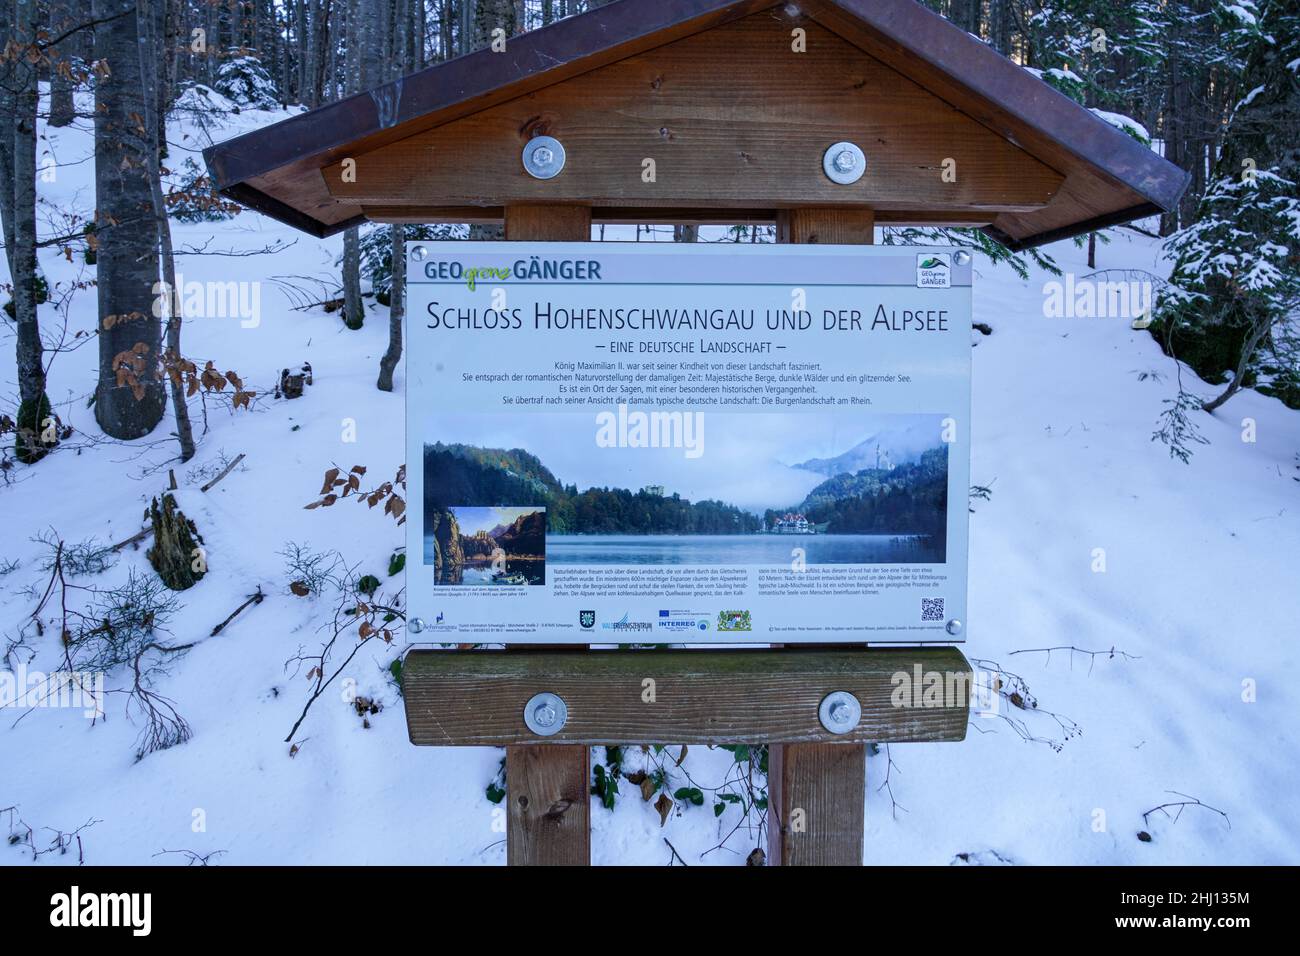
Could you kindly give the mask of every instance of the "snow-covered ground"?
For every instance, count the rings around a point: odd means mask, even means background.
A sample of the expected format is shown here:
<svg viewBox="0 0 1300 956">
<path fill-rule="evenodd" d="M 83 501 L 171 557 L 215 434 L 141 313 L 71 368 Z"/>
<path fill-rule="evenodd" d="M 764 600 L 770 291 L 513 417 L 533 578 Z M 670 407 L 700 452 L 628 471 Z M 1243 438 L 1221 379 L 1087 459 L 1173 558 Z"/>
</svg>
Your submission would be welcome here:
<svg viewBox="0 0 1300 956">
<path fill-rule="evenodd" d="M 868 863 L 1299 863 L 1297 687 L 1290 679 L 1300 611 L 1300 414 L 1249 391 L 1199 421 L 1208 440 L 1185 466 L 1149 439 L 1176 372 L 1147 334 L 1118 319 L 1044 319 L 1042 271 L 1026 280 L 980 263 L 974 317 L 994 328 L 974 349 L 973 483 L 992 490 L 973 505 L 968 655 L 1024 677 L 1039 711 L 1003 706 L 1000 717 L 975 717 L 964 744 L 894 745 L 887 791 L 885 751 L 868 759 L 866 855 Z M 285 661 L 320 646 L 332 603 L 290 595 L 282 550 L 289 541 L 340 551 L 349 563 L 388 582 L 387 561 L 403 537 L 393 521 L 350 503 L 308 512 L 326 467 L 365 464 L 376 482 L 391 476 L 403 459 L 403 373 L 391 395 L 373 388 L 388 317 L 373 301 L 362 331 L 344 330 L 337 314 L 294 310 L 271 277 L 336 277 L 340 238 L 317 241 L 248 211 L 225 223 L 174 224 L 175 245 L 237 251 L 293 243 L 279 252 L 243 257 L 186 255 L 179 262 L 185 281 L 261 281 L 261 323 L 252 329 L 231 318 L 192 318 L 184 329 L 185 353 L 237 371 L 259 395 L 251 413 L 211 402 L 198 456 L 178 472 L 180 504 L 204 536 L 211 572 L 181 599 L 165 640 L 196 645 L 155 688 L 174 701 L 194 732 L 188 743 L 134 760 L 138 724 L 122 713 L 123 696 L 110 694 L 106 719 L 91 724 L 77 709 L 0 710 L 0 810 L 0 828 L 35 827 L 37 847 L 78 828 L 87 864 L 184 863 L 183 849 L 229 864 L 503 863 L 500 811 L 484 795 L 502 756 L 500 750 L 412 748 L 388 665 L 403 649 L 370 643 L 347 669 L 357 692 L 383 704 L 368 726 L 334 688 L 311 709 L 293 754 L 284 739 L 305 704 L 309 683 Z M 47 530 L 67 541 L 119 542 L 137 530 L 149 498 L 166 488 L 170 417 L 147 442 L 66 449 L 0 483 L 0 564 L 18 562 L 0 581 L 0 634 L 12 638 L 40 598 L 48 549 L 30 539 Z M 705 856 L 736 825 L 738 810 L 688 806 L 666 821 L 625 781 L 615 810 L 592 806 L 594 863 L 666 864 L 666 836 L 687 863 L 742 864 L 757 840 L 743 829 Z M 40 190 L 44 210 L 94 208 L 92 144 L 86 120 L 40 140 L 58 165 Z M 48 393 L 79 443 L 98 432 L 84 398 L 94 385 L 96 343 L 90 338 L 54 360 Z M 1099 268 L 1159 268 L 1153 242 L 1120 229 L 1099 252 Z M 682 766 L 700 785 L 717 785 L 733 761 L 731 753 L 696 747 Z M 302 400 L 271 399 L 278 371 L 310 361 L 315 379 Z M 152 575 L 142 551 L 126 550 L 111 570 L 73 583 L 111 588 L 133 568 Z M 208 144 L 188 120 L 173 127 L 172 163 Z M 63 657 L 56 630 L 45 629 L 30 669 L 56 670 Z M 8 395 L 16 393 L 12 323 L 0 325 L 0 368 Z M 50 247 L 40 265 L 52 285 L 77 280 L 79 268 Z M 243 464 L 206 494 L 189 479 L 242 452 Z M 1176 820 L 1143 812 L 1177 798 L 1183 792 L 1228 814 L 1192 806 Z M 96 299 L 89 289 L 71 307 L 71 331 L 93 331 Z M 219 139 L 280 117 L 247 109 L 214 135 Z M 269 595 L 213 638 L 208 632 L 259 586 Z M 1082 251 L 1067 242 L 1048 248 L 1065 270 L 1086 274 Z M 23 844 L 0 848 L 0 863 L 30 862 Z M 1022 653 L 1062 645 L 1117 654 Z M 40 857 L 43 864 L 76 862 L 73 852 Z M 1254 419 L 1256 442 L 1242 441 L 1244 418 Z M 51 329 L 58 316 L 45 305 L 41 320 Z"/>
</svg>

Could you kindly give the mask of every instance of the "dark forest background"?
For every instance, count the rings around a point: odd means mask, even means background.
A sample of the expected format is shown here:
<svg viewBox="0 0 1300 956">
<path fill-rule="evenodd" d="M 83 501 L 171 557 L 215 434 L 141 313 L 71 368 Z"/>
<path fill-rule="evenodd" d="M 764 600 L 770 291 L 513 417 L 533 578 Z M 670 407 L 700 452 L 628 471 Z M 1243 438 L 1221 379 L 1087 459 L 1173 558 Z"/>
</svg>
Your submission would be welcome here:
<svg viewBox="0 0 1300 956">
<path fill-rule="evenodd" d="M 216 197 L 195 161 L 170 157 L 165 132 L 169 114 L 213 108 L 210 89 L 243 106 L 319 106 L 491 43 L 604 5 L 592 0 L 0 0 L 0 217 L 11 281 L 3 317 L 14 331 L 18 374 L 0 431 L 13 433 L 12 459 L 30 465 L 54 449 L 61 435 L 46 393 L 47 355 L 38 312 L 50 293 L 37 265 L 37 250 L 55 248 L 94 264 L 99 316 L 99 372 L 93 391 L 95 419 L 106 436 L 123 441 L 150 435 L 171 408 L 182 462 L 196 449 L 186 401 L 203 373 L 184 357 L 181 316 L 154 314 L 155 285 L 175 282 L 171 218 L 222 220 L 239 211 Z M 1194 412 L 1219 408 L 1240 387 L 1258 387 L 1300 408 L 1300 254 L 1300 171 L 1300 4 L 1289 0 L 925 0 L 932 9 L 1154 147 L 1190 174 L 1190 187 L 1178 207 L 1155 221 L 1125 227 L 1166 238 L 1172 274 L 1158 276 L 1162 301 L 1151 329 L 1163 348 L 1219 386 L 1209 399 L 1179 389 L 1159 433 L 1176 453 L 1185 453 L 1195 432 Z M 403 342 L 402 248 L 411 236 L 494 237 L 496 227 L 381 227 L 347 230 L 339 263 L 337 310 L 348 329 L 363 322 L 363 276 L 378 300 L 390 305 L 390 344 L 379 364 L 376 387 L 390 391 Z M 37 115 L 56 128 L 82 119 L 94 125 L 96 191 L 94 214 L 46 210 L 38 235 Z M 976 232 L 888 229 L 883 242 L 964 242 L 1027 273 L 1025 262 Z M 736 226 L 729 237 L 763 242 L 770 227 Z M 670 227 L 679 241 L 696 241 L 696 228 Z M 1091 261 L 1106 233 L 1087 237 Z M 1052 259 L 1031 253 L 1037 265 L 1053 268 Z"/>
</svg>

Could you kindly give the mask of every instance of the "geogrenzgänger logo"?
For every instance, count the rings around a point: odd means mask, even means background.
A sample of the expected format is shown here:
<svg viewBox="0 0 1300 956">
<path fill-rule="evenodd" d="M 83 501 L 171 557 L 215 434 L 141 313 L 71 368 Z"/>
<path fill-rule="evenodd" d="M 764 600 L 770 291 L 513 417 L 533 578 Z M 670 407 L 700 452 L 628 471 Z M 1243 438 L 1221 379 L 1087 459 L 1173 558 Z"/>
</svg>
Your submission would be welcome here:
<svg viewBox="0 0 1300 956">
<path fill-rule="evenodd" d="M 946 253 L 919 253 L 917 259 L 916 286 L 922 288 L 949 288 L 951 284 L 951 256 Z"/>
<path fill-rule="evenodd" d="M 468 267 L 457 260 L 432 260 L 423 264 L 424 278 L 432 280 L 463 282 L 470 291 L 475 291 L 480 283 L 509 282 L 568 282 L 581 283 L 602 281 L 600 261 L 591 259 L 550 258 L 533 255 L 513 262 L 503 262 L 497 266 L 484 266 Z"/>
</svg>

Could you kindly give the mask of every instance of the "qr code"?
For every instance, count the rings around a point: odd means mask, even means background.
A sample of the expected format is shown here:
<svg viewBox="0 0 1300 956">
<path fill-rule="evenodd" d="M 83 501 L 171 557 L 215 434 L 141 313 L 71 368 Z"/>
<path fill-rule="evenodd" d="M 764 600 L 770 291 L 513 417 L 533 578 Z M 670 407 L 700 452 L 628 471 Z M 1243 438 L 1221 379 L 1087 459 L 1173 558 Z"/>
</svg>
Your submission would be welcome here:
<svg viewBox="0 0 1300 956">
<path fill-rule="evenodd" d="M 929 621 L 941 622 L 945 620 L 945 599 L 941 597 L 936 598 L 921 598 L 921 619 L 924 623 Z"/>
</svg>

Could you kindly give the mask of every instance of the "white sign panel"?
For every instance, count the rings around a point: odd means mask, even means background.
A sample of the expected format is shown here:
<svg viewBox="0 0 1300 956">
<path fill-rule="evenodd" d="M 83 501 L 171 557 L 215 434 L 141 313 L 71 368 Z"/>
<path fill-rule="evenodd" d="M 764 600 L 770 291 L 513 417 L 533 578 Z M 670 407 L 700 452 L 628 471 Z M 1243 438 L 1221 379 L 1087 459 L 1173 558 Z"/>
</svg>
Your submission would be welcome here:
<svg viewBox="0 0 1300 956">
<path fill-rule="evenodd" d="M 408 612 L 425 623 L 419 640 L 451 643 L 637 643 L 955 642 L 966 632 L 970 407 L 971 261 L 950 249 L 814 245 L 432 242 L 410 247 L 408 271 Z"/>
</svg>

